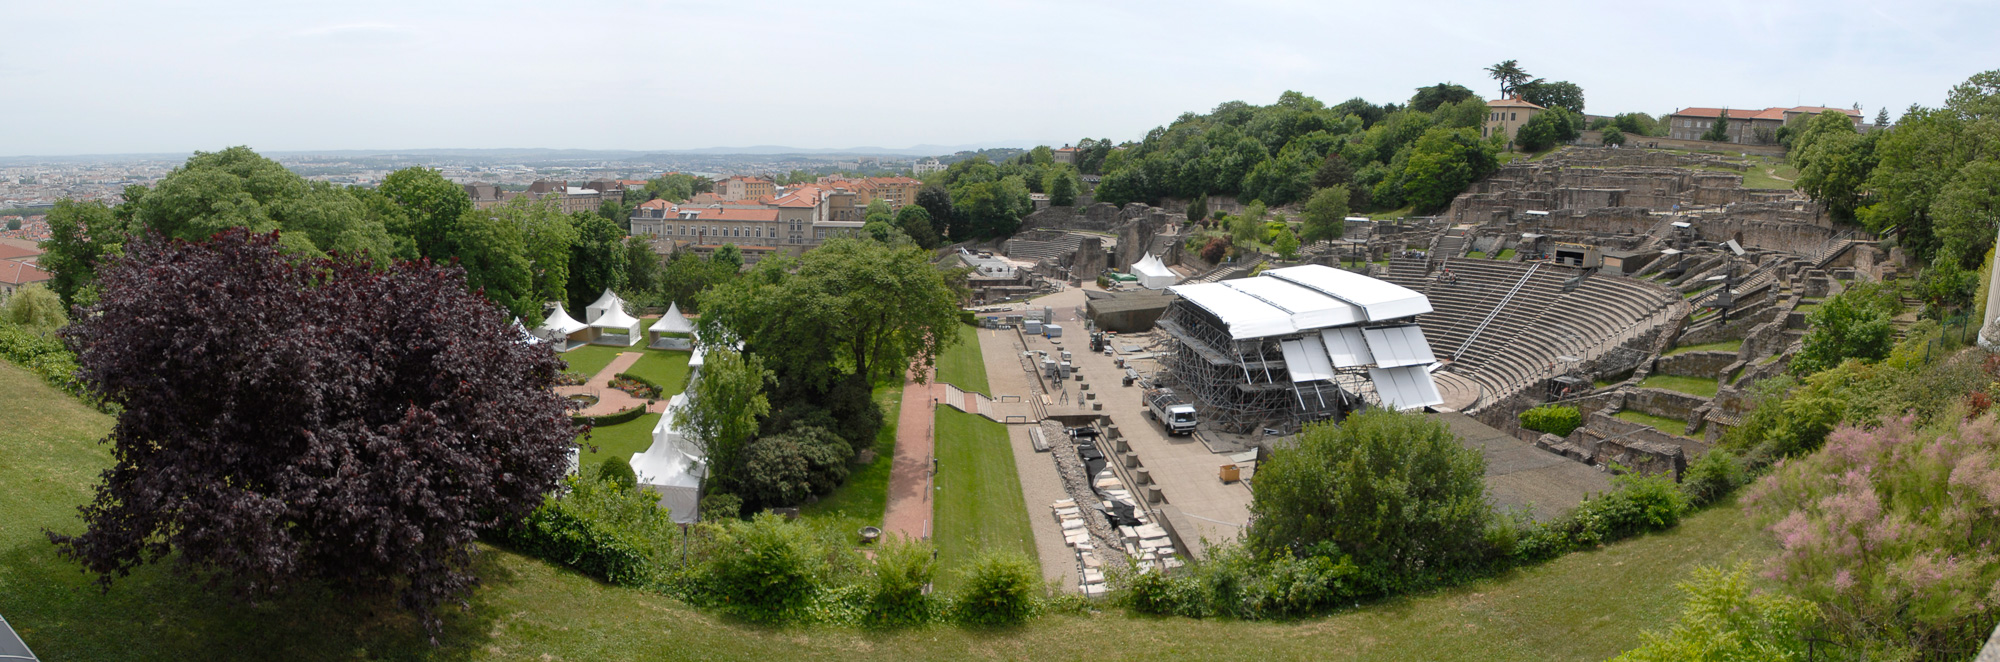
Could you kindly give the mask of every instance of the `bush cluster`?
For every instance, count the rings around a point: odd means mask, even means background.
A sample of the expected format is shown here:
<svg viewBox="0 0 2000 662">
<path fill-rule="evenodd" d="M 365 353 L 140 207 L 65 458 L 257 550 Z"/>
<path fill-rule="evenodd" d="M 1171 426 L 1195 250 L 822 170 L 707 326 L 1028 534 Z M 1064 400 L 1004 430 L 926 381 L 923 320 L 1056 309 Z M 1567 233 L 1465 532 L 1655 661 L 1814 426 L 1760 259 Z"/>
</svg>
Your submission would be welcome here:
<svg viewBox="0 0 2000 662">
<path fill-rule="evenodd" d="M 1552 404 L 1546 404 L 1522 412 L 1518 417 L 1519 423 L 1523 428 L 1565 437 L 1582 425 L 1582 416 L 1578 407 Z"/>
<path fill-rule="evenodd" d="M 646 406 L 642 404 L 625 410 L 611 414 L 600 416 L 572 416 L 571 421 L 580 424 L 586 424 L 593 427 L 600 427 L 616 425 L 629 422 L 635 420 L 646 413 Z"/>
<path fill-rule="evenodd" d="M 1673 528 L 1688 511 L 1688 501 L 1669 474 L 1626 474 L 1613 478 L 1614 490 L 1585 500 L 1564 516 L 1548 523 L 1530 526 L 1521 532 L 1512 554 L 1517 561 L 1539 562 L 1581 549 L 1586 549 L 1649 532 Z"/>
<path fill-rule="evenodd" d="M 567 566 L 607 582 L 627 586 L 641 586 L 660 581 L 682 539 L 679 527 L 671 522 L 668 511 L 658 507 L 656 498 L 641 490 L 632 489 L 619 482 L 572 478 L 565 484 L 569 494 L 548 499 L 519 524 L 503 531 L 501 540 L 521 552 Z"/>
<path fill-rule="evenodd" d="M 75 357 L 55 335 L 37 333 L 27 328 L 12 324 L 0 324 L 0 357 L 33 373 L 45 382 L 66 393 L 81 396 L 83 392 L 76 375 L 78 367 Z"/>
</svg>

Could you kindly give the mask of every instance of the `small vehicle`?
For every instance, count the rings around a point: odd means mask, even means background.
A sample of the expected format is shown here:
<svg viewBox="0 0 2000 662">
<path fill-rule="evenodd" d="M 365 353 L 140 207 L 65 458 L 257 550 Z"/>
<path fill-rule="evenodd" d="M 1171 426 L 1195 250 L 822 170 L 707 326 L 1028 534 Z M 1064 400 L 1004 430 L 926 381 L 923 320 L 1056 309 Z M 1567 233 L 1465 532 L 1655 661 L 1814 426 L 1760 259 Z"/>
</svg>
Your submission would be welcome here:
<svg viewBox="0 0 2000 662">
<path fill-rule="evenodd" d="M 1187 434 L 1191 434 L 1195 431 L 1197 423 L 1195 407 L 1183 402 L 1171 389 L 1161 388 L 1146 395 L 1148 415 L 1160 421 L 1170 436 Z"/>
</svg>

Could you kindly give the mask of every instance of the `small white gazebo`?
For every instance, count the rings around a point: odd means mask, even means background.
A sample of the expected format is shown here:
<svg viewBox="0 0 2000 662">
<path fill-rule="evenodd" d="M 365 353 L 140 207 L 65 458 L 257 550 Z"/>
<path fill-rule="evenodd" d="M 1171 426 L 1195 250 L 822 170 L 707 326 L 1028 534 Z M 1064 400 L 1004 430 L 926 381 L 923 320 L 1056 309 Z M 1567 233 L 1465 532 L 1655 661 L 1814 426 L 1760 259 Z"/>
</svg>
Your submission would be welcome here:
<svg viewBox="0 0 2000 662">
<path fill-rule="evenodd" d="M 648 329 L 649 347 L 657 349 L 686 350 L 692 349 L 693 338 L 696 331 L 695 325 L 678 311 L 677 303 L 671 304 L 668 311 Z"/>
<path fill-rule="evenodd" d="M 1138 277 L 1139 285 L 1149 289 L 1162 289 L 1174 285 L 1179 279 L 1177 275 L 1154 255 L 1146 254 L 1142 259 L 1134 263 L 1131 268 L 1131 273 Z"/>
<path fill-rule="evenodd" d="M 528 329 L 525 326 L 519 317 L 515 317 L 512 324 L 513 329 L 517 335 L 517 342 L 526 345 L 531 345 L 545 342 L 544 339 L 536 335 Z"/>
<path fill-rule="evenodd" d="M 534 335 L 548 342 L 555 343 L 558 351 L 567 351 L 590 342 L 590 326 L 576 320 L 568 315 L 559 302 L 541 325 L 536 330 Z"/>
<path fill-rule="evenodd" d="M 657 493 L 659 506 L 670 509 L 670 520 L 682 524 L 694 523 L 698 519 L 701 482 L 705 476 L 707 465 L 705 454 L 692 441 L 685 438 L 676 422 L 676 415 L 688 399 L 685 393 L 670 398 L 669 406 L 652 431 L 652 444 L 646 451 L 633 454 L 630 461 L 640 487 Z"/>
<path fill-rule="evenodd" d="M 588 326 L 598 331 L 597 337 L 592 341 L 596 344 L 620 346 L 636 345 L 641 337 L 640 330 L 641 322 L 624 311 L 624 302 L 613 291 L 607 288 L 599 299 L 586 308 Z"/>
</svg>

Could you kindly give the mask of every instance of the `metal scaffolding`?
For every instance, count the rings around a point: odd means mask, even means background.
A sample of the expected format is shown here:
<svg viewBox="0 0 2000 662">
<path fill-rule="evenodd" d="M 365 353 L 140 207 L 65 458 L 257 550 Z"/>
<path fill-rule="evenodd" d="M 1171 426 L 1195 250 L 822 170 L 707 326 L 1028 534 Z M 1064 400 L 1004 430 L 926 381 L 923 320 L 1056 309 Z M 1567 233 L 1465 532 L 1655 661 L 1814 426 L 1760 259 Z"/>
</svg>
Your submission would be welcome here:
<svg viewBox="0 0 2000 662">
<path fill-rule="evenodd" d="M 1331 380 L 1293 382 L 1279 342 L 1304 335 L 1234 340 L 1219 318 L 1183 300 L 1171 303 L 1156 324 L 1172 339 L 1173 349 L 1162 356 L 1162 380 L 1175 386 L 1205 419 L 1226 432 L 1247 433 L 1266 428 L 1295 430 L 1307 422 L 1340 418 L 1363 405 L 1365 395 L 1375 391 L 1364 368 L 1340 368 Z"/>
</svg>

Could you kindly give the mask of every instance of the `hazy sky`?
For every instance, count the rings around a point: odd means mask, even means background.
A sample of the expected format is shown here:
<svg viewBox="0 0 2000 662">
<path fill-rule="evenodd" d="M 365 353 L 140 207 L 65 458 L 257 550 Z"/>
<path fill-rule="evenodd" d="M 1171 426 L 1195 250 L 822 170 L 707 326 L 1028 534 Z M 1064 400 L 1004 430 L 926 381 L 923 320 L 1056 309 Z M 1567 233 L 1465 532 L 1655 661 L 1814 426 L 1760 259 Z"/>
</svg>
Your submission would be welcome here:
<svg viewBox="0 0 2000 662">
<path fill-rule="evenodd" d="M 1532 74 L 1583 86 L 1589 113 L 1664 112 L 1685 106 L 1864 105 L 1866 110 L 1940 104 L 1949 87 L 1980 71 L 2000 67 L 2000 2 L 1478 2 L 890 2 L 444 2 L 103 2 L 0 0 L 7 38 L 0 48 L 0 155 L 179 152 L 244 144 L 263 150 L 531 147 L 644 150 L 759 145 L 807 147 L 951 145 L 1028 140 L 1059 144 L 1085 136 L 1133 139 L 1181 114 L 1237 99 L 1263 104 L 1292 88 L 1331 104 L 1357 95 L 1379 103 L 1405 100 L 1415 87 L 1448 80 L 1494 95 L 1482 67 L 1515 58 Z"/>
</svg>

